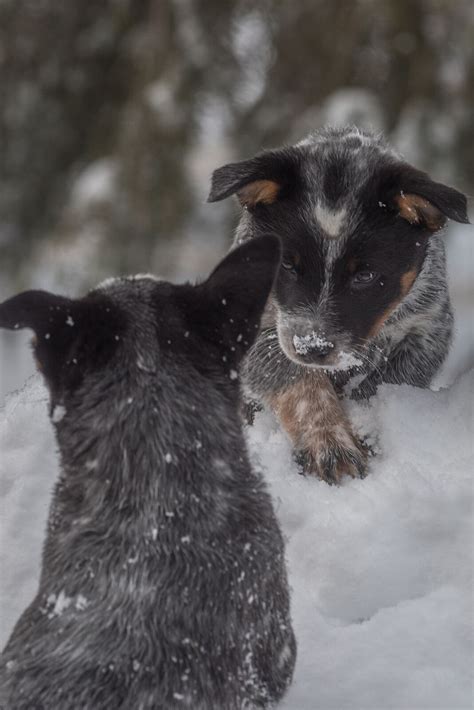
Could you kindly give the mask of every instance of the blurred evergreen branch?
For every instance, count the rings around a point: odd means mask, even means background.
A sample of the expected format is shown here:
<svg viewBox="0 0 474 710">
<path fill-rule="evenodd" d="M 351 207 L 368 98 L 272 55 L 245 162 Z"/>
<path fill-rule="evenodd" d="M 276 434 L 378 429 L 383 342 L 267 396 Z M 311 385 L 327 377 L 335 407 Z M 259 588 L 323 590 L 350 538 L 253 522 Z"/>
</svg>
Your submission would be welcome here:
<svg viewBox="0 0 474 710">
<path fill-rule="evenodd" d="M 262 2 L 209 0 L 92 0 L 85 3 L 49 0 L 0 1 L 0 268 L 3 273 L 16 273 L 47 241 L 78 238 L 92 224 L 99 224 L 102 238 L 97 254 L 97 270 L 137 271 L 153 265 L 157 246 L 169 243 L 202 214 L 203 186 L 196 187 L 190 165 L 202 140 L 204 119 L 216 109 L 205 148 L 212 146 L 214 125 L 216 137 L 231 158 L 245 158 L 261 148 L 297 138 L 301 132 L 333 117 L 327 103 L 341 90 L 365 91 L 360 96 L 374 97 L 380 116 L 366 105 L 371 120 L 403 144 L 407 133 L 416 149 L 416 162 L 469 192 L 474 186 L 473 108 L 474 104 L 474 10 L 471 0 L 268 0 Z M 84 215 L 76 209 L 71 195 L 84 170 L 105 158 L 113 168 L 113 184 L 106 199 Z M 205 168 L 209 174 L 215 165 L 212 150 Z M 230 230 L 221 219 L 222 233 Z"/>
</svg>

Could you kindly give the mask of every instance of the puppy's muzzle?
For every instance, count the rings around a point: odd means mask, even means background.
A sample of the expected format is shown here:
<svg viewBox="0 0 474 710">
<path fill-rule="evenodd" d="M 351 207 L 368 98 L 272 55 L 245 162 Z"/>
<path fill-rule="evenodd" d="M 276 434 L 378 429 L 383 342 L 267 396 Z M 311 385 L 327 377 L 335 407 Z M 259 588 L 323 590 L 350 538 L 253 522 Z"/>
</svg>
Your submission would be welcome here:
<svg viewBox="0 0 474 710">
<path fill-rule="evenodd" d="M 314 331 L 304 335 L 295 334 L 292 339 L 292 344 L 296 355 L 300 360 L 309 363 L 322 364 L 329 355 L 334 351 L 335 345 L 332 341 L 327 339 L 324 335 L 319 334 Z"/>
</svg>

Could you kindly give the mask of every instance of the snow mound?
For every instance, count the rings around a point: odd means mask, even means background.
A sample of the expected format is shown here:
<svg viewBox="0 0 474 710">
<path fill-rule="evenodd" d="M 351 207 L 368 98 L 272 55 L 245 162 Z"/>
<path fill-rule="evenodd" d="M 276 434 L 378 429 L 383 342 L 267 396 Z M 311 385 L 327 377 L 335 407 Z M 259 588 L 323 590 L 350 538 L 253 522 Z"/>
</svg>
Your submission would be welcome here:
<svg viewBox="0 0 474 710">
<path fill-rule="evenodd" d="M 292 587 L 292 610 L 298 645 L 298 658 L 294 683 L 282 707 L 293 710 L 338 709 L 364 710 L 438 708 L 470 708 L 473 652 L 469 621 L 472 617 L 472 474 L 473 372 L 460 378 L 450 390 L 426 391 L 407 387 L 383 386 L 369 407 L 350 402 L 351 415 L 360 433 L 370 433 L 377 441 L 381 453 L 372 460 L 368 477 L 363 480 L 347 479 L 341 487 L 333 487 L 312 478 L 296 475 L 289 442 L 269 413 L 260 414 L 248 437 L 253 456 L 265 470 L 287 540 L 287 556 Z"/>
<path fill-rule="evenodd" d="M 0 568 L 2 572 L 0 583 L 0 648 L 4 645 L 13 626 L 22 611 L 34 597 L 39 577 L 41 553 L 45 535 L 47 515 L 53 486 L 58 474 L 55 439 L 52 426 L 48 418 L 49 397 L 39 374 L 30 378 L 22 389 L 7 396 L 5 406 L 0 409 Z"/>
<path fill-rule="evenodd" d="M 471 708 L 472 640 L 470 636 L 472 577 L 472 426 L 473 372 L 460 377 L 450 388 L 436 392 L 384 385 L 369 407 L 351 403 L 351 415 L 361 433 L 368 433 L 378 441 L 379 455 L 373 459 L 366 480 L 347 479 L 341 487 L 332 487 L 316 479 L 298 475 L 287 439 L 270 413 L 259 413 L 254 427 L 248 429 L 248 440 L 254 464 L 264 469 L 286 539 L 294 622 L 298 643 L 298 661 L 293 685 L 281 707 L 293 710 L 335 709 L 368 710 L 402 710 Z M 38 580 L 40 556 L 51 489 L 58 472 L 53 431 L 47 417 L 47 395 L 38 375 L 32 377 L 21 391 L 10 395 L 0 413 L 0 466 L 2 531 L 1 560 L 1 643 L 5 642 L 18 616 L 33 597 Z"/>
</svg>

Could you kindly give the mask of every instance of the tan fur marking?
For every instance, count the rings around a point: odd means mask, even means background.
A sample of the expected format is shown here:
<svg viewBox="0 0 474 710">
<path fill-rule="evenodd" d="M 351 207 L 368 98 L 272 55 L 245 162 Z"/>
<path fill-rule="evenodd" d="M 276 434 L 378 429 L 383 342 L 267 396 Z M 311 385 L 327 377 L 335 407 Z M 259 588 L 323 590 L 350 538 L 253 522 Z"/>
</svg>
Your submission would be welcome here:
<svg viewBox="0 0 474 710">
<path fill-rule="evenodd" d="M 380 331 L 386 321 L 409 292 L 417 276 L 417 269 L 412 269 L 402 274 L 400 281 L 400 296 L 392 302 L 379 317 L 374 324 L 371 329 L 368 337 L 371 338 L 375 337 Z"/>
<path fill-rule="evenodd" d="M 276 201 L 280 188 L 279 184 L 270 180 L 257 180 L 247 185 L 238 191 L 238 198 L 243 206 L 251 207 L 256 205 L 258 203 L 270 204 Z"/>
<path fill-rule="evenodd" d="M 369 339 L 377 336 L 386 321 L 399 304 L 403 300 L 399 298 L 392 302 L 379 317 L 375 322 L 369 332 L 368 337 Z"/>
<path fill-rule="evenodd" d="M 355 453 L 364 459 L 365 455 L 352 432 L 348 417 L 344 411 L 329 379 L 324 373 L 308 371 L 297 381 L 270 398 L 270 404 L 280 420 L 282 425 L 292 440 L 295 449 L 307 452 L 313 464 L 309 472 L 324 479 L 324 472 L 318 468 L 318 463 L 324 458 L 325 454 L 338 446 Z M 356 468 L 350 464 L 341 462 L 332 473 L 337 481 L 345 473 L 357 477 Z M 335 482 L 333 477 L 330 482 Z"/>
<path fill-rule="evenodd" d="M 400 210 L 400 216 L 412 224 L 417 224 L 424 223 L 430 231 L 436 231 L 442 228 L 445 223 L 445 218 L 441 211 L 433 205 L 427 200 L 416 194 L 402 194 L 395 197 Z"/>
<path fill-rule="evenodd" d="M 353 274 L 356 272 L 357 268 L 357 260 L 353 257 L 349 259 L 347 266 L 349 273 Z"/>
<path fill-rule="evenodd" d="M 295 445 L 301 448 L 308 448 L 311 444 L 315 444 L 313 432 L 317 429 L 324 429 L 331 428 L 347 422 L 347 418 L 341 407 L 338 399 L 327 376 L 322 373 L 308 373 L 297 382 L 288 386 L 288 388 L 274 395 L 272 399 L 272 406 Z M 301 418 L 300 413 L 304 406 L 306 413 L 306 418 Z M 322 427 L 321 417 L 324 413 L 324 426 Z"/>
<path fill-rule="evenodd" d="M 400 279 L 401 291 L 401 297 L 404 298 L 408 293 L 412 287 L 415 280 L 417 276 L 417 269 L 413 268 L 402 275 Z"/>
</svg>

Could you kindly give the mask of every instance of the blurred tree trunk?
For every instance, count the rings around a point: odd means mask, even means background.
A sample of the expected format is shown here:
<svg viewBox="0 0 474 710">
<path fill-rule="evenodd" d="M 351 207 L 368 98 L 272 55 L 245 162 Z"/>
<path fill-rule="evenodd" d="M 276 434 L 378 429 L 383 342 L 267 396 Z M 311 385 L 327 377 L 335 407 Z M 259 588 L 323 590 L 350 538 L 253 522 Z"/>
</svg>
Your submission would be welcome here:
<svg viewBox="0 0 474 710">
<path fill-rule="evenodd" d="M 50 0 L 3 0 L 0 5 L 0 270 L 11 274 L 31 257 L 37 260 L 45 244 L 80 241 L 89 232 L 99 234 L 93 257 L 97 273 L 155 268 L 159 252 L 187 227 L 203 220 L 203 185 L 214 166 L 212 155 L 236 159 L 248 157 L 259 149 L 291 140 L 304 130 L 317 127 L 326 120 L 358 120 L 364 114 L 409 152 L 408 158 L 468 191 L 473 191 L 474 13 L 471 0 L 265 0 L 259 3 L 241 0 L 231 3 L 214 0 L 91 0 L 85 3 Z M 229 234 L 228 211 L 222 211 L 219 224 L 204 220 L 204 228 Z M 212 112 L 211 133 L 203 143 L 202 130 Z M 191 170 L 201 149 L 199 177 Z M 78 191 L 90 200 L 86 208 L 77 197 Z M 358 103 L 358 113 L 347 109 L 351 101 Z"/>
<path fill-rule="evenodd" d="M 72 170 L 112 150 L 120 112 L 134 79 L 132 66 L 126 51 L 127 34 L 146 9 L 144 3 L 110 1 L 106 2 L 63 3 L 52 0 L 21 2 L 6 0 L 0 4 L 0 43 L 2 48 L 0 70 L 1 104 L 0 125 L 1 147 L 0 176 L 0 240 L 5 251 L 1 260 L 24 256 L 32 240 L 39 239 L 57 223 L 73 174 Z"/>
</svg>

